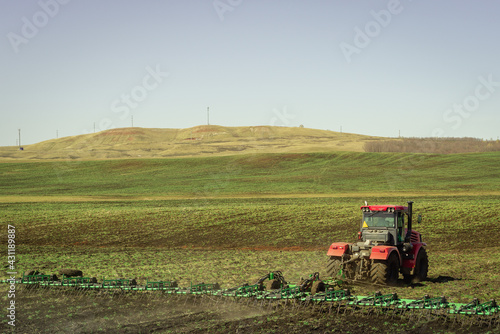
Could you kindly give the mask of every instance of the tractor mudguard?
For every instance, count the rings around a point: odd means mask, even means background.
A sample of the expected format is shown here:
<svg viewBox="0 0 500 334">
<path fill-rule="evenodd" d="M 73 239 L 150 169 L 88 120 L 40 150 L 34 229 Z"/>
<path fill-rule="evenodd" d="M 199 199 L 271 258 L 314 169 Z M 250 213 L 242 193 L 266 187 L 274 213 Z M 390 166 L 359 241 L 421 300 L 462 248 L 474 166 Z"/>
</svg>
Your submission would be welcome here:
<svg viewBox="0 0 500 334">
<path fill-rule="evenodd" d="M 379 260 L 387 260 L 389 257 L 391 253 L 395 251 L 398 256 L 398 257 L 401 262 L 401 259 L 398 251 L 396 247 L 392 246 L 376 246 L 371 249 L 370 259 Z"/>
<path fill-rule="evenodd" d="M 341 256 L 346 253 L 349 247 L 349 243 L 339 242 L 337 243 L 332 243 L 327 253 L 328 256 Z"/>
<path fill-rule="evenodd" d="M 412 251 L 411 251 L 413 255 L 413 259 L 405 259 L 403 260 L 402 267 L 409 268 L 413 268 L 415 267 L 417 255 L 421 248 L 425 248 L 426 244 L 427 243 L 423 243 L 419 242 L 420 243 L 414 243 L 413 246 Z"/>
</svg>

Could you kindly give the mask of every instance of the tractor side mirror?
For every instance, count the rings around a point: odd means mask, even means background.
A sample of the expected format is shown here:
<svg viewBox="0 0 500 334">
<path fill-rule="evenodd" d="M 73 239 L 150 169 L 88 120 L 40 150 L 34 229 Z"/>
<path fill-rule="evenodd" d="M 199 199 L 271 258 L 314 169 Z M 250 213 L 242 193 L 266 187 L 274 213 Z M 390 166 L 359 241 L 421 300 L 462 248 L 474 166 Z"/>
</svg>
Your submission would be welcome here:
<svg viewBox="0 0 500 334">
<path fill-rule="evenodd" d="M 417 220 L 419 224 L 420 223 L 422 222 L 422 217 L 419 213 L 418 218 Z"/>
</svg>

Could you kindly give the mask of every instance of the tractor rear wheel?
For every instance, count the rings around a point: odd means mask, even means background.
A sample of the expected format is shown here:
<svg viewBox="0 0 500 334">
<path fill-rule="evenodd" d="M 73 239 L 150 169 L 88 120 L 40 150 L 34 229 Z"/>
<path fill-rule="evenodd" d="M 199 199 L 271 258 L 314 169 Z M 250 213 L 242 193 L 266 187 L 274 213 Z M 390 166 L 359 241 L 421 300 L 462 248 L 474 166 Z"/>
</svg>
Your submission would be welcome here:
<svg viewBox="0 0 500 334">
<path fill-rule="evenodd" d="M 330 256 L 326 268 L 327 275 L 333 278 L 338 276 L 341 266 L 341 258 L 339 257 L 334 256 Z"/>
<path fill-rule="evenodd" d="M 399 259 L 396 252 L 389 256 L 388 260 L 374 260 L 374 261 L 371 267 L 370 274 L 371 281 L 376 284 L 392 285 L 396 284 L 399 276 L 399 270 L 400 266 L 399 263 Z"/>
<path fill-rule="evenodd" d="M 423 281 L 427 280 L 429 262 L 427 254 L 425 249 L 422 247 L 419 251 L 416 259 L 414 273 L 413 282 L 417 283 Z"/>
</svg>

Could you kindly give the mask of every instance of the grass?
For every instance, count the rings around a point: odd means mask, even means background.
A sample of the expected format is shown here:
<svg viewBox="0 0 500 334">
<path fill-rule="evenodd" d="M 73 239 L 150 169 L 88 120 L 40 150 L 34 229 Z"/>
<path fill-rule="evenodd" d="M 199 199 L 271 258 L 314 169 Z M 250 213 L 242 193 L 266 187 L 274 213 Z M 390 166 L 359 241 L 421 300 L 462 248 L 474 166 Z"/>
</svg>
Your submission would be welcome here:
<svg viewBox="0 0 500 334">
<path fill-rule="evenodd" d="M 16 226 L 20 243 L 27 245 L 38 245 L 43 244 L 63 246 L 83 245 L 102 246 L 114 246 L 179 248 L 183 247 L 221 249 L 249 247 L 316 249 L 325 247 L 330 239 L 353 239 L 359 227 L 360 212 L 359 207 L 365 199 L 372 203 L 403 203 L 407 200 L 414 199 L 416 212 L 422 214 L 424 223 L 417 225 L 427 240 L 449 249 L 468 248 L 472 237 L 486 247 L 495 242 L 499 205 L 498 196 L 458 196 L 447 198 L 441 196 L 427 197 L 408 198 L 403 197 L 337 198 L 293 198 L 213 199 L 89 202 L 0 203 L 2 221 Z"/>
<path fill-rule="evenodd" d="M 281 270 L 291 283 L 318 270 L 323 276 L 327 249 L 332 241 L 355 241 L 361 215 L 359 208 L 364 202 L 404 204 L 408 200 L 414 200 L 414 214 L 422 214 L 423 222 L 413 227 L 423 234 L 430 259 L 429 280 L 419 285 L 404 285 L 382 289 L 406 298 L 444 295 L 453 302 L 466 302 L 475 296 L 481 300 L 500 299 L 500 249 L 498 239 L 500 201 L 497 152 L 460 155 L 366 153 L 264 154 L 209 158 L 11 163 L 0 164 L 0 221 L 16 226 L 16 270 L 39 269 L 46 273 L 56 273 L 63 268 L 82 269 L 86 276 L 113 278 L 137 278 L 141 284 L 148 279 L 178 280 L 181 286 L 202 282 L 219 282 L 225 288 L 253 281 L 272 270 Z M 208 330 L 219 331 L 252 328 L 252 332 L 281 332 L 279 326 L 290 332 L 318 328 L 340 332 L 381 331 L 408 332 L 432 328 L 438 332 L 446 332 L 446 327 L 435 327 L 436 323 L 419 323 L 410 328 L 395 326 L 392 319 L 383 318 L 371 328 L 358 329 L 358 320 L 346 317 L 343 325 L 318 313 L 304 313 L 295 320 L 285 313 L 268 313 L 248 316 L 228 315 L 225 310 L 213 311 L 211 307 L 199 309 L 188 303 L 188 311 L 182 313 L 180 304 L 130 298 L 94 301 L 92 297 L 78 297 L 41 292 L 32 294 L 19 291 L 19 319 L 26 332 L 57 332 L 69 318 L 75 332 L 138 332 L 141 324 L 152 330 L 175 331 L 174 324 L 192 332 Z M 379 287 L 354 287 L 356 294 L 369 294 Z M 141 317 L 126 317 L 141 306 Z M 0 243 L 7 244 L 7 233 L 0 235 Z M 0 292 L 3 305 L 7 302 L 6 293 Z"/>
<path fill-rule="evenodd" d="M 244 195 L 262 196 L 268 194 L 323 194 L 362 193 L 366 194 L 387 193 L 395 194 L 416 193 L 499 193 L 498 163 L 500 152 L 456 155 L 401 154 L 381 153 L 357 153 L 350 152 L 329 154 L 265 154 L 210 158 L 156 159 L 99 161 L 8 163 L 0 164 L 0 200 L 9 201 L 12 196 L 103 196 L 123 198 L 158 196 L 210 197 Z"/>
</svg>

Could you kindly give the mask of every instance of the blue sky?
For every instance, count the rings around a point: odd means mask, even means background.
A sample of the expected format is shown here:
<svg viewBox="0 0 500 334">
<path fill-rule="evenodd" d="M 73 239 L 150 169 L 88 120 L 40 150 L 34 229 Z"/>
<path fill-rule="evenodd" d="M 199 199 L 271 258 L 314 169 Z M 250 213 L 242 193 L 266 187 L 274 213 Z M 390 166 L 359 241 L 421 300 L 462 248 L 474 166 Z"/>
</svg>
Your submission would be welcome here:
<svg viewBox="0 0 500 334">
<path fill-rule="evenodd" d="M 110 1 L 56 0 L 22 1 L 0 0 L 0 38 L 1 100 L 0 146 L 15 145 L 19 128 L 22 132 L 22 144 L 30 144 L 49 139 L 91 132 L 119 127 L 133 126 L 165 128 L 185 128 L 207 123 L 207 107 L 210 107 L 210 123 L 225 126 L 271 125 L 307 127 L 381 136 L 427 137 L 431 136 L 497 138 L 500 134 L 500 46 L 498 42 L 500 1 L 417 0 L 363 1 L 176 0 Z"/>
</svg>

